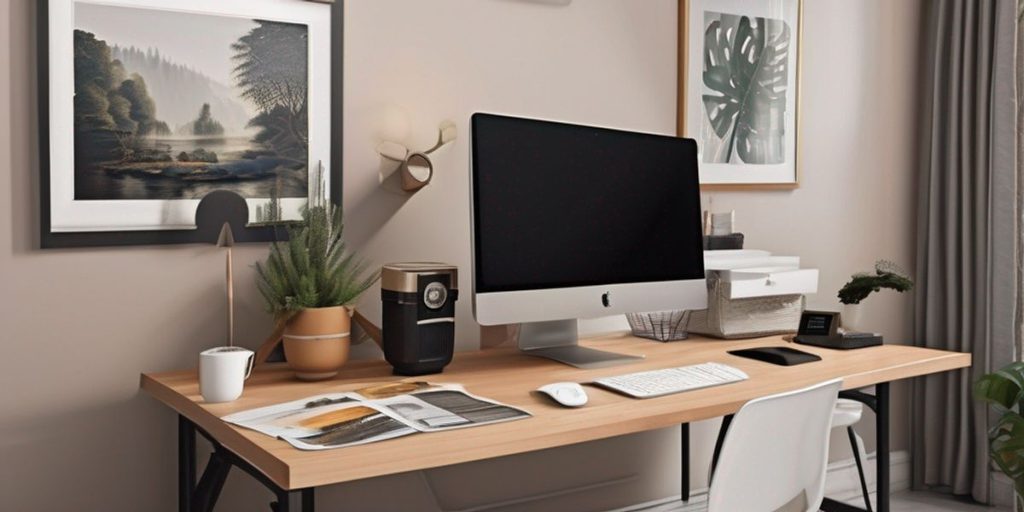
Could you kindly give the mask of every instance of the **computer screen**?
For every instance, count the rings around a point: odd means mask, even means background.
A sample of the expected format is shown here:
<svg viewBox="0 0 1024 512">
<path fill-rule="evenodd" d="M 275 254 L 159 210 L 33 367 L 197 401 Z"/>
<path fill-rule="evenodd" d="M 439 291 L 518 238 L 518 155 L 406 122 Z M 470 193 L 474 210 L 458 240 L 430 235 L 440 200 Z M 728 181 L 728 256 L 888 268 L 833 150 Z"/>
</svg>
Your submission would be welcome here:
<svg viewBox="0 0 1024 512">
<path fill-rule="evenodd" d="M 475 279 L 476 293 L 534 290 L 611 284 L 704 279 L 703 255 L 696 143 L 689 139 L 477 113 L 472 118 L 472 152 Z"/>
</svg>

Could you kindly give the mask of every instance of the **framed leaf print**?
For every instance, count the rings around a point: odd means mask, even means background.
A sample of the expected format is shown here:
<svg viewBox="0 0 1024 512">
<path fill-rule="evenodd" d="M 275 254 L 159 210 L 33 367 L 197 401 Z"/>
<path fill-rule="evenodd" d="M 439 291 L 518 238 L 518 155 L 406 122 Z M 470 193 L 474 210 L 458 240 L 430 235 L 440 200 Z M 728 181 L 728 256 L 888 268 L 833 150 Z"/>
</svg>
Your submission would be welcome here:
<svg viewBox="0 0 1024 512">
<path fill-rule="evenodd" d="M 210 242 L 200 239 L 195 222 L 198 203 L 211 192 L 227 190 L 244 198 L 249 224 L 261 235 L 252 241 L 273 239 L 272 223 L 296 219 L 315 188 L 312 184 L 322 171 L 328 196 L 340 202 L 340 127 L 340 57 L 341 5 L 291 0 L 39 0 L 39 19 L 41 247 L 63 247 Z"/>
<path fill-rule="evenodd" d="M 794 188 L 798 185 L 799 93 L 802 0 L 679 0 L 679 65 L 678 134 L 698 141 L 701 185 L 706 189 L 748 188 L 753 189 Z"/>
</svg>

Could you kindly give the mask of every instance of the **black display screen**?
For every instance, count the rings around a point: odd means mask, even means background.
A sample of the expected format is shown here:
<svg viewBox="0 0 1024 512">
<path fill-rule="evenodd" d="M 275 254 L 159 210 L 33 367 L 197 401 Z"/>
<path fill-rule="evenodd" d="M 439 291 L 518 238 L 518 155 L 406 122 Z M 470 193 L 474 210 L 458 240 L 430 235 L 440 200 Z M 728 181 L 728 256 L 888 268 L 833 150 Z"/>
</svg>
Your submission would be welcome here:
<svg viewBox="0 0 1024 512">
<path fill-rule="evenodd" d="M 688 139 L 476 113 L 472 120 L 472 157 L 476 292 L 489 292 L 696 279 L 704 277 L 696 142 Z"/>
<path fill-rule="evenodd" d="M 838 313 L 830 312 L 805 311 L 802 315 L 798 331 L 799 335 L 809 335 L 828 336 L 834 334 L 836 330 Z"/>
</svg>

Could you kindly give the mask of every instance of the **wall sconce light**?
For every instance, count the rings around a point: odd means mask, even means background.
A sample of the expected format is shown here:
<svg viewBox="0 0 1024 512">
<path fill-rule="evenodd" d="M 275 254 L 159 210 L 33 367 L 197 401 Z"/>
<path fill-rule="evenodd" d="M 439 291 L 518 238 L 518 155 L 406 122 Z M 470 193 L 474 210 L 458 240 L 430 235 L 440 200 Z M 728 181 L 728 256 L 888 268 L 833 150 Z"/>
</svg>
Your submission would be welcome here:
<svg viewBox="0 0 1024 512">
<path fill-rule="evenodd" d="M 401 176 L 401 188 L 407 192 L 413 192 L 425 186 L 431 181 L 433 174 L 433 164 L 429 155 L 456 139 L 457 134 L 456 125 L 449 119 L 440 124 L 438 139 L 434 146 L 424 151 L 411 151 L 400 143 L 385 141 L 377 146 L 377 152 L 384 158 L 398 163 Z"/>
</svg>

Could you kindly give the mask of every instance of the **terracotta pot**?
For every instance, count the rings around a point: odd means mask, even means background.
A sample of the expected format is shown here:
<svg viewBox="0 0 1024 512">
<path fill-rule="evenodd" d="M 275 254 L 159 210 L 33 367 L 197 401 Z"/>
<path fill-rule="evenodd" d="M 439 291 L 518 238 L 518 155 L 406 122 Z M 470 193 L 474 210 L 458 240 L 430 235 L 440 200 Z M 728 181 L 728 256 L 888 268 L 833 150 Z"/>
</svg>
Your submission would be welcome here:
<svg viewBox="0 0 1024 512">
<path fill-rule="evenodd" d="M 340 306 L 308 309 L 299 312 L 287 322 L 283 335 L 283 342 L 285 354 L 289 367 L 293 369 L 298 379 L 309 381 L 333 378 L 348 360 L 350 347 L 350 315 L 346 307 Z"/>
</svg>

